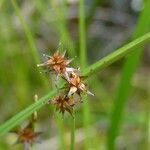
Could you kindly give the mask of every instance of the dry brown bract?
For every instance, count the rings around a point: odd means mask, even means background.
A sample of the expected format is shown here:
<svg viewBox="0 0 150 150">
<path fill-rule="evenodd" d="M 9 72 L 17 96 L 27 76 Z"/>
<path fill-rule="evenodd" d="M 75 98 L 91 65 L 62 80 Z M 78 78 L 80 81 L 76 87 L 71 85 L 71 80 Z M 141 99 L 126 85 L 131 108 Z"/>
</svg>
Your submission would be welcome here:
<svg viewBox="0 0 150 150">
<path fill-rule="evenodd" d="M 74 93 L 78 93 L 76 94 L 81 95 L 82 91 L 84 93 L 86 93 L 93 96 L 93 92 L 92 94 L 89 90 L 88 92 L 86 85 L 82 82 L 82 78 L 84 77 L 78 75 L 77 73 L 72 72 L 71 74 L 70 72 L 69 81 L 68 79 L 69 85 L 69 91 L 68 96 L 70 96 L 74 94 Z"/>
<path fill-rule="evenodd" d="M 65 111 L 69 112 L 72 116 L 73 114 L 73 108 L 76 103 L 74 99 L 72 97 L 68 97 L 65 95 L 61 95 L 57 97 L 51 101 L 49 101 L 50 103 L 55 105 L 56 106 L 56 110 L 63 114 L 65 113 Z"/>
<path fill-rule="evenodd" d="M 31 121 L 25 128 L 20 131 L 19 130 L 18 137 L 18 143 L 23 143 L 25 148 L 25 150 L 29 150 L 30 148 L 33 144 L 33 143 L 37 142 L 38 137 L 41 135 L 41 132 L 34 132 L 33 129 Z"/>
<path fill-rule="evenodd" d="M 46 67 L 49 71 L 53 71 L 58 75 L 65 75 L 67 74 L 67 70 L 68 71 L 72 68 L 69 68 L 69 65 L 72 60 L 69 60 L 65 58 L 65 52 L 63 55 L 58 52 L 60 51 L 58 51 L 52 56 L 47 56 L 48 60 L 42 64 L 36 65 L 38 66 L 42 66 Z"/>
</svg>

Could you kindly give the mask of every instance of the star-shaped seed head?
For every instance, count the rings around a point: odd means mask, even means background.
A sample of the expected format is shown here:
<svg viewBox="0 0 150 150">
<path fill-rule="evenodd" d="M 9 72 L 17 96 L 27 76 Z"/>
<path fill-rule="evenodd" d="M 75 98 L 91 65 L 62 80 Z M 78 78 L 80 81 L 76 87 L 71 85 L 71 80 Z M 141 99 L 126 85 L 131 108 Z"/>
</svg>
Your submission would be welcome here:
<svg viewBox="0 0 150 150">
<path fill-rule="evenodd" d="M 42 66 L 47 67 L 45 68 L 49 71 L 54 71 L 58 76 L 58 74 L 65 75 L 67 71 L 68 69 L 69 71 L 69 64 L 70 64 L 72 60 L 73 59 L 69 60 L 65 58 L 65 52 L 64 54 L 60 54 L 59 51 L 56 52 L 52 55 L 54 56 L 47 56 L 47 55 L 45 56 L 49 59 L 47 61 L 42 64 L 36 65 L 38 66 Z"/>
<path fill-rule="evenodd" d="M 42 133 L 43 132 L 34 132 L 32 122 L 29 122 L 29 123 L 26 127 L 22 129 L 17 133 L 18 135 L 18 143 L 23 143 L 24 144 L 25 150 L 29 150 L 32 145 L 37 142 L 37 141 L 39 137 Z"/>
<path fill-rule="evenodd" d="M 76 103 L 74 99 L 72 98 L 74 97 L 69 97 L 65 95 L 61 95 L 57 97 L 51 101 L 49 101 L 50 103 L 55 105 L 56 106 L 56 110 L 60 112 L 60 114 L 61 112 L 63 116 L 65 112 L 66 111 L 72 115 L 73 117 L 73 107 L 74 107 Z"/>
<path fill-rule="evenodd" d="M 82 79 L 83 81 L 83 77 L 74 72 L 72 72 L 71 74 L 70 72 L 69 81 L 68 79 L 69 85 L 69 91 L 68 96 L 70 96 L 74 94 L 74 93 L 78 93 L 76 94 L 81 95 L 81 93 L 86 93 L 93 96 L 94 94 L 89 91 L 88 91 L 86 86 L 83 82 Z"/>
</svg>

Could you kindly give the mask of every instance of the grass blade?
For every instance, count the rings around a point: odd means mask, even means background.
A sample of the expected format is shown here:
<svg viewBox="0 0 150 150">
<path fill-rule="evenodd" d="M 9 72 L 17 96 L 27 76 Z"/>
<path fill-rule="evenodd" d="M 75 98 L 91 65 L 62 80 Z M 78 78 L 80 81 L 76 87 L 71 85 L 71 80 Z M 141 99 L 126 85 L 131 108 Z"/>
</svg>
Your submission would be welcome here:
<svg viewBox="0 0 150 150">
<path fill-rule="evenodd" d="M 79 11 L 79 31 L 80 37 L 79 35 L 80 39 L 80 58 L 81 68 L 85 68 L 87 64 L 87 59 L 86 61 L 87 55 L 86 40 L 85 25 L 85 15 L 84 10 L 85 12 L 84 7 L 84 0 L 80 0 Z"/>
<path fill-rule="evenodd" d="M 56 17 L 56 21 L 54 25 L 58 31 L 60 39 L 60 41 L 65 48 L 67 48 L 67 50 L 68 54 L 72 57 L 76 56 L 76 52 L 75 49 L 74 44 L 69 34 L 69 32 L 67 28 L 67 23 L 65 11 L 67 11 L 64 9 L 67 9 L 66 4 L 66 0 L 62 0 L 62 2 L 60 3 L 58 3 L 54 0 L 49 0 L 50 4 L 52 7 L 54 11 L 53 12 Z"/>
<path fill-rule="evenodd" d="M 103 58 L 92 65 L 85 70 L 84 71 L 83 73 L 86 75 L 90 76 L 99 70 L 100 70 L 108 66 L 114 62 L 129 54 L 130 53 L 138 47 L 144 45 L 144 43 L 148 42 L 150 39 L 150 32 L 146 34 L 129 43 L 122 47 L 118 49 L 109 55 Z"/>
<path fill-rule="evenodd" d="M 86 38 L 86 29 L 85 20 L 86 22 L 85 17 L 85 9 L 84 5 L 85 6 L 84 2 L 85 2 L 84 0 L 80 0 L 79 3 L 79 29 L 80 45 L 80 52 L 79 50 L 80 62 L 81 68 L 84 70 L 86 68 L 87 64 L 87 55 Z M 84 96 L 83 99 L 84 99 L 83 102 L 84 100 L 83 107 L 83 125 L 85 129 L 84 133 L 86 138 L 85 139 L 85 149 L 90 149 L 91 145 L 89 144 L 91 143 L 89 137 L 90 137 L 90 133 L 89 126 L 91 118 L 90 113 L 90 109 L 89 104 L 87 99 L 89 98 L 86 96 Z"/>
<path fill-rule="evenodd" d="M 21 14 L 18 6 L 16 0 L 11 0 L 13 6 L 15 10 L 17 15 L 19 18 L 19 19 L 24 31 L 27 38 L 27 40 L 29 44 L 32 55 L 35 60 L 35 62 L 37 65 L 40 61 L 39 57 L 37 53 L 35 43 L 34 45 L 34 40 L 30 31 L 26 23 L 25 22 L 25 21 L 22 15 Z"/>
<path fill-rule="evenodd" d="M 34 40 L 32 34 L 25 21 L 21 13 L 17 3 L 16 0 L 11 0 L 13 6 L 15 10 L 17 15 L 19 18 L 20 22 L 22 26 L 28 42 L 30 49 L 32 55 L 35 62 L 35 64 L 39 64 L 40 62 L 39 55 L 38 55 Z M 47 90 L 49 89 L 49 86 L 46 78 L 40 74 L 39 75 L 43 82 Z"/>
<path fill-rule="evenodd" d="M 54 92 L 51 92 L 46 95 L 33 104 L 28 107 L 19 113 L 15 116 L 13 117 L 5 123 L 4 124 L 0 126 L 0 134 L 2 135 L 6 133 L 12 129 L 14 127 L 19 124 L 23 121 L 29 116 L 37 110 L 46 104 L 49 99 L 53 97 L 56 93 L 56 91 L 52 91 Z"/>
<path fill-rule="evenodd" d="M 72 125 L 71 136 L 71 143 L 70 150 L 74 150 L 75 148 L 75 111 L 73 109 L 73 114 L 74 118 L 73 116 L 71 127 Z"/>
</svg>

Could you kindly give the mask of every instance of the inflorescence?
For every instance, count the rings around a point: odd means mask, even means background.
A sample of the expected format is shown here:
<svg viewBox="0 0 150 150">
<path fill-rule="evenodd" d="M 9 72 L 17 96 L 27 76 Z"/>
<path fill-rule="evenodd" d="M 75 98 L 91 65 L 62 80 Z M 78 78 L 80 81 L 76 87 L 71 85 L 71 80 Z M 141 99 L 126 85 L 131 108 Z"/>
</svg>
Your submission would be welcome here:
<svg viewBox="0 0 150 150">
<path fill-rule="evenodd" d="M 93 96 L 93 95 L 87 88 L 87 87 L 83 81 L 85 76 L 81 76 L 80 69 L 76 69 L 70 65 L 73 59 L 67 59 L 65 56 L 65 52 L 64 54 L 60 54 L 59 50 L 52 55 L 54 56 L 43 55 L 47 57 L 47 61 L 41 64 L 36 65 L 39 67 L 41 66 L 45 68 L 47 72 L 54 73 L 56 76 L 56 80 L 60 79 L 59 78 L 63 79 L 65 83 L 63 87 L 58 90 L 58 95 L 47 103 L 52 104 L 56 107 L 56 111 L 59 111 L 63 116 L 65 112 L 67 112 L 72 115 L 73 118 L 74 116 L 74 106 L 77 104 L 82 102 L 82 93 L 88 94 Z M 27 126 L 16 131 L 13 133 L 16 133 L 18 138 L 17 139 L 17 143 L 22 143 L 24 146 L 24 150 L 29 150 L 35 142 L 38 142 L 38 140 L 42 132 L 35 132 L 34 126 L 37 120 L 37 112 L 33 112 L 32 117 L 28 122 Z M 37 101 L 38 100 L 38 96 L 36 94 L 33 100 Z M 57 84 L 56 87 L 60 87 Z"/>
<path fill-rule="evenodd" d="M 52 100 L 49 101 L 49 103 L 54 105 L 56 106 L 56 110 L 63 114 L 64 114 L 66 110 L 68 112 L 73 116 L 73 111 L 74 107 L 78 102 L 82 102 L 82 93 L 85 93 L 93 96 L 93 93 L 90 92 L 87 88 L 87 87 L 83 81 L 84 79 L 84 77 L 80 75 L 80 70 L 73 67 L 69 64 L 71 63 L 73 59 L 68 59 L 65 57 L 65 53 L 61 55 L 59 51 L 57 51 L 52 55 L 54 56 L 43 55 L 47 57 L 47 61 L 41 64 L 36 65 L 39 67 L 41 66 L 45 68 L 46 70 L 47 71 L 55 74 L 57 78 L 56 79 L 60 78 L 64 79 L 65 83 L 66 86 L 61 89 L 61 92 L 59 92 L 57 97 L 56 97 Z M 79 100 L 77 100 L 77 95 L 79 96 Z M 58 84 L 57 87 L 59 87 Z"/>
</svg>

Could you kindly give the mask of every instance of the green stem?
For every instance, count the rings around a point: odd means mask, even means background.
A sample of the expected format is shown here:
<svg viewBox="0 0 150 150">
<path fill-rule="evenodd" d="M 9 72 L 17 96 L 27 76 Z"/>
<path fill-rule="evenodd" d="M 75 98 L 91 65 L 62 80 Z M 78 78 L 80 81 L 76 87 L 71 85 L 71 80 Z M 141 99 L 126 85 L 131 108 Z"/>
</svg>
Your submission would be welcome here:
<svg viewBox="0 0 150 150">
<path fill-rule="evenodd" d="M 20 10 L 16 1 L 17 0 L 11 0 L 13 6 L 19 19 L 22 26 L 25 34 L 27 38 L 27 40 L 29 44 L 30 49 L 33 57 L 35 59 L 35 63 L 38 64 L 40 61 L 39 57 L 37 53 L 36 48 L 33 37 L 30 30 L 27 25 L 21 13 L 20 14 Z"/>
<path fill-rule="evenodd" d="M 85 70 L 84 70 L 83 74 L 86 76 L 90 76 L 99 70 L 101 70 L 106 67 L 120 59 L 125 56 L 134 51 L 136 51 L 136 49 L 134 48 L 136 48 L 143 45 L 147 42 L 150 41 L 150 32 L 138 38 L 122 47 L 118 49 L 109 55 L 103 58 L 92 65 Z"/>
<path fill-rule="evenodd" d="M 88 76 L 94 74 L 98 69 L 102 69 L 101 70 L 108 66 L 112 63 L 120 59 L 129 53 L 133 51 L 131 50 L 139 46 L 144 44 L 146 42 L 150 41 L 150 32 L 144 35 L 145 36 L 140 37 L 126 45 L 119 49 L 114 52 L 108 56 L 107 56 L 89 67 L 82 73 L 86 76 Z M 32 104 L 23 110 L 19 113 L 14 116 L 0 126 L 0 134 L 1 136 L 8 132 L 9 131 L 17 125 L 24 121 L 24 120 L 32 114 L 37 110 L 44 106 L 49 100 L 50 99 L 52 99 L 57 93 L 57 91 L 55 90 L 53 91 L 52 91 L 43 97 L 38 100 L 38 101 L 33 104 Z"/>
<path fill-rule="evenodd" d="M 84 9 L 85 3 L 84 5 L 85 0 L 80 0 L 79 7 L 79 29 L 80 45 L 80 61 L 81 69 L 84 70 L 86 68 L 87 64 L 87 55 L 86 38 L 86 31 L 85 14 L 85 7 Z M 85 139 L 85 147 L 86 149 L 90 149 L 90 143 L 91 143 L 89 139 L 90 135 L 90 134 L 89 130 L 90 131 L 88 126 L 89 126 L 91 118 L 90 114 L 90 110 L 89 103 L 87 100 L 87 96 L 84 96 L 83 99 L 84 103 L 83 104 L 83 125 L 85 129 L 84 133 L 86 138 Z"/>
<path fill-rule="evenodd" d="M 28 44 L 30 48 L 29 47 L 32 57 L 33 55 L 33 58 L 35 62 L 35 64 L 41 63 L 40 62 L 40 60 L 37 50 L 32 34 L 21 13 L 18 5 L 16 1 L 17 0 L 11 0 L 13 6 L 15 10 L 20 22 L 22 27 L 23 27 L 24 32 L 27 39 Z M 38 75 L 39 75 L 43 82 L 46 89 L 49 90 L 49 87 L 47 79 L 39 73 Z"/>
<path fill-rule="evenodd" d="M 59 144 L 59 149 L 63 149 L 61 150 L 66 149 L 65 141 L 64 132 L 65 132 L 64 129 L 65 125 L 64 127 L 64 120 L 62 118 L 62 114 L 57 113 L 57 116 L 55 118 L 58 128 L 59 134 L 59 142 L 60 146 Z"/>
<path fill-rule="evenodd" d="M 64 8 L 67 8 L 66 4 L 66 0 L 62 0 L 62 4 L 61 2 L 60 7 L 57 3 L 56 0 L 49 0 L 50 4 L 54 10 L 54 13 L 56 21 L 54 25 L 54 26 L 56 29 L 56 30 L 60 31 L 58 32 L 59 34 L 60 39 L 63 47 L 64 45 L 66 49 L 67 47 L 67 50 L 68 54 L 72 57 L 76 56 L 76 53 L 73 41 L 72 40 L 67 27 L 67 22 L 65 12 L 66 9 Z"/>
<path fill-rule="evenodd" d="M 32 114 L 37 110 L 39 109 L 47 103 L 50 98 L 54 97 L 57 93 L 57 91 L 53 91 L 44 96 L 36 102 L 32 104 L 16 115 L 10 119 L 0 126 L 0 135 L 3 135 L 9 131 L 14 127 L 18 125 L 22 122 L 28 117 Z"/>
<path fill-rule="evenodd" d="M 70 150 L 74 150 L 75 148 L 75 111 L 73 109 L 73 118 L 72 123 L 71 136 L 71 141 Z"/>
<path fill-rule="evenodd" d="M 86 34 L 85 29 L 86 31 L 85 26 L 85 20 L 84 5 L 84 0 L 80 0 L 79 11 L 79 31 L 80 37 L 79 35 L 80 39 L 80 57 L 81 63 L 80 61 L 81 65 L 81 68 L 85 68 L 85 67 L 87 63 L 87 59 L 86 61 L 87 55 L 86 40 Z"/>
</svg>

